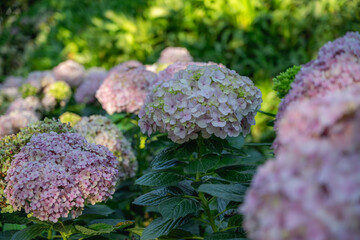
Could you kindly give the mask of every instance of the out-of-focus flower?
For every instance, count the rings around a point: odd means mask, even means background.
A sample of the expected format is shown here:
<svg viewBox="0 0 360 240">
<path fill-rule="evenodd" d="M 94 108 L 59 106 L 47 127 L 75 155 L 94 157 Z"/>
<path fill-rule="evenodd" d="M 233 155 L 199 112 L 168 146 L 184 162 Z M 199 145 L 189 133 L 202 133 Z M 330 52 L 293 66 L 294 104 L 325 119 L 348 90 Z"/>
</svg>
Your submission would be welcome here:
<svg viewBox="0 0 360 240">
<path fill-rule="evenodd" d="M 65 106 L 66 102 L 67 103 L 71 96 L 72 92 L 70 87 L 66 82 L 60 81 L 58 81 L 51 84 L 47 87 L 44 90 L 44 96 L 41 101 L 44 108 L 47 111 L 51 110 L 56 107 L 57 104 L 59 103 L 61 107 Z"/>
<path fill-rule="evenodd" d="M 41 89 L 45 88 L 56 81 L 54 74 L 50 71 L 34 71 L 29 74 L 25 82 L 26 83 L 31 85 L 35 87 L 40 90 Z"/>
<path fill-rule="evenodd" d="M 59 120 L 63 123 L 68 123 L 72 126 L 73 126 L 78 123 L 81 119 L 82 117 L 80 115 L 70 112 L 66 112 L 62 114 L 59 118 Z"/>
<path fill-rule="evenodd" d="M 16 110 L 1 116 L 0 117 L 0 139 L 5 136 L 17 133 L 21 128 L 25 127 L 29 124 L 35 122 L 39 120 L 37 115 L 36 113 L 32 111 L 20 110 Z"/>
<path fill-rule="evenodd" d="M 283 98 L 289 91 L 291 87 L 291 83 L 294 81 L 296 74 L 300 71 L 301 67 L 299 66 L 294 66 L 290 68 L 289 68 L 284 72 L 281 73 L 273 79 L 273 83 L 274 85 L 273 89 L 277 92 L 277 96 L 280 98 Z"/>
<path fill-rule="evenodd" d="M 95 102 L 96 98 L 95 97 L 96 92 L 99 88 L 103 82 L 107 75 L 107 73 L 104 69 L 100 68 L 92 68 L 87 71 L 84 82 L 80 85 L 76 92 L 75 96 L 75 100 L 79 103 L 82 103 L 87 104 Z"/>
<path fill-rule="evenodd" d="M 156 74 L 152 72 L 145 70 L 147 69 L 143 66 L 139 67 L 133 68 L 128 68 L 128 70 L 122 71 L 114 71 L 109 74 L 97 92 L 96 97 L 108 114 L 112 114 L 116 112 L 127 112 L 132 113 L 136 112 L 140 109 L 144 102 L 150 86 L 154 81 Z"/>
<path fill-rule="evenodd" d="M 5 80 L 3 84 L 2 83 L 1 88 L 18 88 L 23 84 L 24 80 L 22 77 L 10 76 L 8 76 Z"/>
<path fill-rule="evenodd" d="M 276 153 L 283 150 L 287 151 L 298 152 L 301 154 L 311 155 L 315 153 L 320 153 L 327 154 L 330 152 L 350 152 L 360 149 L 360 84 L 355 84 L 347 88 L 328 93 L 326 95 L 304 100 L 299 102 L 294 102 L 288 106 L 286 111 L 278 123 L 278 131 L 276 140 L 274 146 Z"/>
<path fill-rule="evenodd" d="M 89 117 L 85 117 L 79 122 L 73 128 L 78 131 L 81 135 L 85 137 L 88 142 L 102 145 L 106 147 L 117 157 L 120 164 L 120 178 L 125 179 L 130 177 L 134 177 L 136 173 L 138 165 L 134 154 L 131 148 L 131 145 L 128 141 L 123 135 L 116 125 L 111 122 L 108 118 L 98 115 L 94 115 Z"/>
<path fill-rule="evenodd" d="M 122 63 L 115 66 L 109 70 L 109 75 L 115 72 L 119 74 L 120 73 L 128 71 L 128 70 L 134 68 L 141 67 L 145 66 L 140 62 L 135 60 L 131 60 Z"/>
<path fill-rule="evenodd" d="M 301 155 L 294 153 L 289 153 L 278 155 L 276 161 L 270 160 L 259 169 L 245 198 L 245 202 L 240 211 L 245 215 L 244 225 L 250 239 L 259 240 L 267 239 L 272 240 L 299 239 L 334 240 L 339 239 L 356 240 L 360 234 L 360 167 L 359 154 L 341 155 L 334 154 L 330 151 L 326 157 L 313 157 L 304 159 Z"/>
<path fill-rule="evenodd" d="M 80 64 L 72 60 L 68 60 L 66 61 L 61 63 L 54 68 L 53 71 L 55 78 L 59 81 L 63 81 L 67 83 L 72 87 L 76 87 L 80 85 L 83 81 L 86 73 L 85 68 Z"/>
<path fill-rule="evenodd" d="M 34 112 L 40 110 L 41 108 L 40 100 L 36 97 L 34 96 L 30 96 L 23 99 L 24 98 L 19 98 L 12 102 L 7 110 L 7 113 L 9 113 L 13 111 L 32 111 Z"/>
<path fill-rule="evenodd" d="M 12 212 L 13 210 L 11 206 L 6 203 L 6 197 L 3 191 L 6 186 L 5 178 L 14 156 L 20 151 L 22 147 L 28 143 L 32 136 L 41 133 L 46 133 L 53 132 L 60 133 L 71 132 L 75 132 L 69 125 L 61 123 L 61 122 L 48 119 L 43 120 L 45 121 L 40 121 L 30 124 L 25 127 L 21 129 L 19 133 L 15 135 L 8 135 L 1 139 L 0 136 L 0 202 L 1 212 Z M 0 128 L 4 127 L 10 120 L 8 120 L 3 123 L 5 124 L 0 124 Z M 25 113 L 25 111 L 22 111 L 21 114 Z"/>
<path fill-rule="evenodd" d="M 171 64 L 177 62 L 189 62 L 193 61 L 193 59 L 189 52 L 186 48 L 178 47 L 167 47 L 161 52 L 160 57 L 157 61 L 158 63 L 163 64 Z"/>
<path fill-rule="evenodd" d="M 18 97 L 19 97 L 19 87 L 23 84 L 24 80 L 24 79 L 20 77 L 10 76 L 5 79 L 4 83 L 0 85 L 0 95 L 2 95 L 6 100 L 11 101 L 12 101 Z"/>
<path fill-rule="evenodd" d="M 356 32 L 350 32 L 344 36 L 326 44 L 320 50 L 317 59 L 314 60 L 302 66 L 294 81 L 291 85 L 291 89 L 287 95 L 282 99 L 277 116 L 277 120 L 280 120 L 288 105 L 292 102 L 308 98 L 311 98 L 331 92 L 360 82 L 360 34 Z M 275 127 L 277 128 L 277 123 Z"/>
<path fill-rule="evenodd" d="M 260 91 L 249 78 L 238 75 L 235 71 L 215 65 L 203 66 L 190 65 L 184 70 L 177 71 L 172 79 L 154 87 L 152 91 L 147 98 L 146 102 L 139 114 L 140 119 L 139 124 L 142 132 L 150 134 L 157 131 L 168 133 L 170 139 L 177 143 L 182 143 L 197 138 L 200 132 L 205 139 L 213 134 L 218 137 L 222 138 L 238 136 L 242 132 L 244 136 L 250 132 L 250 126 L 255 124 L 254 117 L 262 102 Z"/>
<path fill-rule="evenodd" d="M 31 96 L 35 96 L 39 91 L 39 89 L 32 85 L 28 83 L 26 83 L 22 85 L 19 89 L 23 99 L 24 98 Z"/>
<path fill-rule="evenodd" d="M 19 153 L 15 155 L 10 167 L 5 178 L 7 185 L 4 191 L 10 203 L 15 211 L 24 209 L 26 213 L 31 213 L 35 217 L 42 221 L 48 221 L 57 222 L 60 217 L 67 217 L 70 212 L 73 218 L 81 214 L 84 204 L 89 203 L 93 204 L 104 201 L 111 197 L 114 192 L 118 174 L 118 163 L 115 156 L 106 148 L 102 146 L 88 143 L 80 134 L 74 133 L 63 133 L 59 134 L 53 132 L 34 135 L 30 140 L 27 145 L 22 148 Z"/>
</svg>

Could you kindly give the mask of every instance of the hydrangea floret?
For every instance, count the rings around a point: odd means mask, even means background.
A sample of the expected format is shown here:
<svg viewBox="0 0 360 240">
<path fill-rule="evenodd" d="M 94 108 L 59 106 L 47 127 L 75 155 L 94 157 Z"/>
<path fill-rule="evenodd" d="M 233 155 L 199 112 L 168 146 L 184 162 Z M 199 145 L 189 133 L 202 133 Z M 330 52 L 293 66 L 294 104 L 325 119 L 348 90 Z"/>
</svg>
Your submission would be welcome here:
<svg viewBox="0 0 360 240">
<path fill-rule="evenodd" d="M 109 119 L 103 116 L 97 115 L 93 115 L 89 117 L 83 117 L 74 127 L 81 135 L 85 137 L 88 142 L 102 145 L 108 148 L 117 158 L 119 162 L 120 166 L 119 174 L 121 179 L 124 179 L 135 176 L 138 166 L 135 156 L 132 150 L 131 145 L 127 139 L 123 135 L 116 125 L 112 123 Z"/>
<path fill-rule="evenodd" d="M 42 121 L 38 121 L 34 123 L 28 125 L 20 130 L 20 132 L 15 135 L 10 135 L 0 139 L 0 202 L 1 212 L 12 212 L 12 207 L 6 202 L 6 198 L 3 191 L 6 186 L 5 178 L 8 170 L 15 155 L 28 143 L 32 136 L 41 133 L 45 133 L 54 132 L 59 133 L 74 132 L 70 125 L 64 124 L 59 121 L 51 120 L 46 118 Z M 0 127 L 3 126 L 1 123 Z"/>
<path fill-rule="evenodd" d="M 133 68 L 128 68 L 128 70 L 122 71 L 117 71 L 110 73 L 103 83 L 100 87 L 96 94 L 96 97 L 108 114 L 112 114 L 116 112 L 123 112 L 134 113 L 139 111 L 142 106 L 144 102 L 149 89 L 151 85 L 155 80 L 156 74 L 152 72 L 146 70 L 144 66 Z"/>
<path fill-rule="evenodd" d="M 262 101 L 260 91 L 249 78 L 238 75 L 235 71 L 215 65 L 203 66 L 190 65 L 184 70 L 177 71 L 172 79 L 154 87 L 152 91 L 147 98 L 146 102 L 139 114 L 140 119 L 139 124 L 142 132 L 150 134 L 157 131 L 163 132 L 167 132 L 170 139 L 177 143 L 182 143 L 195 138 L 201 133 L 204 138 L 209 138 L 212 134 L 223 139 L 228 136 L 233 137 L 237 136 L 242 132 L 244 136 L 250 132 L 250 126 L 255 124 L 254 117 L 259 109 Z"/>
<path fill-rule="evenodd" d="M 111 197 L 115 190 L 115 185 L 117 181 L 118 169 L 118 163 L 115 156 L 105 147 L 100 145 L 90 144 L 79 133 L 59 133 L 51 132 L 34 135 L 26 145 L 22 147 L 19 153 L 15 155 L 5 178 L 7 185 L 4 191 L 8 200 L 16 212 L 17 211 L 23 209 L 28 213 L 42 221 L 46 221 L 57 222 L 60 217 L 67 217 L 70 212 L 74 218 L 80 215 L 85 204 L 89 203 L 93 204 L 104 201 Z"/>
<path fill-rule="evenodd" d="M 61 115 L 60 114 L 59 120 L 63 123 L 69 123 L 72 127 L 78 123 L 82 118 L 80 115 L 70 112 L 66 112 Z"/>
<path fill-rule="evenodd" d="M 284 72 L 281 73 L 273 79 L 273 90 L 277 92 L 277 96 L 282 99 L 289 91 L 291 87 L 291 83 L 294 81 L 295 77 L 300 70 L 301 68 L 301 66 L 294 66 L 290 68 L 289 68 Z"/>
<path fill-rule="evenodd" d="M 270 160 L 259 169 L 246 196 L 241 212 L 244 216 L 244 226 L 250 239 L 258 240 L 313 239 L 325 240 L 332 239 L 340 239 L 357 240 L 360 233 L 360 214 L 358 210 L 360 206 L 360 168 L 359 153 L 346 155 L 339 155 L 332 153 L 331 148 L 326 157 L 313 155 L 309 158 L 295 153 L 286 152 L 278 155 L 276 160 Z"/>
<path fill-rule="evenodd" d="M 63 62 L 58 65 L 53 69 L 53 73 L 55 77 L 55 79 L 59 81 L 63 81 L 70 85 L 72 87 L 76 87 L 80 85 L 83 82 L 86 72 L 85 68 L 80 64 L 72 60 L 68 60 Z"/>
</svg>

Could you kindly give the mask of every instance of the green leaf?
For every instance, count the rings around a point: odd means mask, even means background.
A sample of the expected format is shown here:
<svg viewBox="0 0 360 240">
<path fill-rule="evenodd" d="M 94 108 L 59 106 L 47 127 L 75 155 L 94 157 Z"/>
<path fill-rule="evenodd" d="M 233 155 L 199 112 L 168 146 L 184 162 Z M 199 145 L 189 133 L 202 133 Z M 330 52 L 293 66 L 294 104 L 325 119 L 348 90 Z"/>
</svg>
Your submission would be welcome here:
<svg viewBox="0 0 360 240">
<path fill-rule="evenodd" d="M 185 217 L 177 219 L 167 219 L 160 217 L 151 222 L 149 226 L 144 229 L 141 236 L 141 240 L 155 239 L 156 238 L 169 234 L 171 230 L 172 230 L 182 225 L 187 222 L 189 218 Z"/>
<path fill-rule="evenodd" d="M 12 236 L 11 240 L 29 240 L 33 239 L 38 236 L 43 232 L 49 229 L 49 226 L 45 225 L 35 224 L 36 225 L 32 225 L 18 232 Z"/>
<path fill-rule="evenodd" d="M 103 223 L 95 223 L 97 224 L 93 224 L 87 227 L 84 227 L 79 225 L 75 225 L 75 229 L 85 235 L 92 236 L 104 234 L 112 232 L 114 230 L 113 226 Z"/>
<path fill-rule="evenodd" d="M 91 214 L 99 215 L 103 216 L 107 216 L 116 211 L 112 209 L 105 205 L 100 205 L 96 204 L 98 205 L 92 205 L 86 206 L 86 207 L 83 212 L 82 215 Z"/>
<path fill-rule="evenodd" d="M 26 225 L 14 224 L 5 223 L 3 227 L 2 231 L 5 231 L 18 230 L 18 231 L 26 228 L 27 227 Z"/>
<path fill-rule="evenodd" d="M 243 220 L 243 219 L 242 215 L 238 214 L 235 215 L 229 218 L 228 223 L 228 227 L 241 227 Z"/>
<path fill-rule="evenodd" d="M 53 227 L 54 230 L 60 232 L 71 233 L 75 232 L 75 230 L 74 226 L 70 224 L 71 225 L 64 225 L 63 223 L 59 222 L 58 222 L 54 224 Z"/>
<path fill-rule="evenodd" d="M 227 137 L 226 139 L 230 146 L 236 148 L 236 149 L 240 149 L 244 146 L 245 142 L 245 140 L 244 136 L 240 135 L 237 137 Z"/>
<path fill-rule="evenodd" d="M 225 170 L 217 171 L 217 174 L 224 179 L 240 183 L 247 183 L 251 182 L 252 179 L 254 174 L 255 174 L 255 170 L 239 171 L 228 169 Z"/>
<path fill-rule="evenodd" d="M 211 234 L 204 238 L 204 240 L 246 240 L 246 238 L 241 238 L 243 237 L 242 234 L 237 233 L 233 232 L 227 232 L 219 233 L 220 232 Z"/>
<path fill-rule="evenodd" d="M 174 146 L 163 150 L 155 156 L 154 160 L 152 161 L 151 166 L 153 170 L 161 170 L 165 169 L 170 168 L 177 165 L 178 161 L 179 163 L 177 156 L 176 158 L 176 153 L 177 145 L 175 148 Z"/>
<path fill-rule="evenodd" d="M 188 166 L 185 167 L 185 172 L 190 174 L 194 174 L 198 172 L 201 173 L 205 173 L 209 170 L 215 168 L 220 159 L 221 158 L 217 155 L 213 154 L 207 154 L 209 155 L 205 155 L 198 160 L 191 161 Z"/>
<path fill-rule="evenodd" d="M 223 149 L 223 146 L 222 141 L 216 138 L 211 138 L 209 139 L 204 139 L 203 142 L 206 147 L 210 152 L 217 153 L 221 153 Z"/>
<path fill-rule="evenodd" d="M 7 240 L 12 239 L 12 236 L 18 232 L 16 231 L 2 231 L 4 232 L 0 232 L 0 240 Z"/>
<path fill-rule="evenodd" d="M 239 202 L 243 201 L 244 195 L 247 188 L 244 186 L 240 184 L 203 184 L 199 186 L 198 191 L 206 193 L 216 197 L 222 198 L 227 200 Z"/>
<path fill-rule="evenodd" d="M 180 229 L 173 229 L 168 235 L 157 238 L 160 240 L 177 240 L 186 239 L 190 239 L 195 236 L 191 233 Z"/>
<path fill-rule="evenodd" d="M 135 181 L 135 185 L 136 184 L 147 186 L 153 186 L 151 187 L 158 186 L 168 186 L 175 185 L 180 181 L 184 179 L 184 177 L 178 174 L 170 172 L 153 172 L 144 175 Z"/>
<path fill-rule="evenodd" d="M 241 156 L 239 156 L 231 154 L 224 154 L 220 156 L 220 159 L 215 167 L 218 168 L 224 167 L 227 166 L 233 166 L 241 164 L 244 162 L 245 157 Z"/>
<path fill-rule="evenodd" d="M 199 208 L 199 203 L 192 199 L 183 198 L 179 197 L 173 197 L 173 198 L 163 201 L 159 206 L 159 211 L 162 216 L 166 218 L 170 218 L 175 219 L 182 217 L 184 217 L 190 214 L 196 215 L 197 212 Z"/>
<path fill-rule="evenodd" d="M 139 205 L 142 206 L 156 206 L 160 204 L 163 201 L 177 195 L 179 195 L 182 193 L 177 188 L 171 187 L 164 187 L 166 188 L 161 188 L 150 192 L 140 196 L 134 200 L 133 204 Z"/>
<path fill-rule="evenodd" d="M 135 227 L 137 228 L 132 228 L 126 229 L 126 231 L 136 234 L 140 236 L 141 236 L 144 230 L 144 228 L 143 228 Z"/>
</svg>

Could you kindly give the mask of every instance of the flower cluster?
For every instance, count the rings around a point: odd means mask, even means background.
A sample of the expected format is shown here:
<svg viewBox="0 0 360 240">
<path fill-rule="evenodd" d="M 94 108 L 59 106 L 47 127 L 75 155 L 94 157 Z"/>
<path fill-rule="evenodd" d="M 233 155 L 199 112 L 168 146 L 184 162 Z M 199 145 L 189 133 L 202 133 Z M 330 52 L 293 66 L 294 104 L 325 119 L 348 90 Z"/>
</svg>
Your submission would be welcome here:
<svg viewBox="0 0 360 240">
<path fill-rule="evenodd" d="M 24 98 L 31 96 L 35 96 L 39 91 L 39 89 L 32 85 L 28 83 L 24 83 L 19 89 L 19 90 L 23 99 Z"/>
<path fill-rule="evenodd" d="M 39 119 L 35 112 L 31 111 L 26 111 L 16 110 L 1 116 L 0 117 L 0 139 L 8 135 L 15 134 L 21 130 L 19 129 L 26 127 L 28 124 L 33 123 L 39 120 Z"/>
<path fill-rule="evenodd" d="M 108 148 L 118 159 L 120 166 L 120 178 L 124 179 L 135 176 L 137 170 L 138 164 L 135 157 L 134 153 L 132 152 L 131 145 L 128 141 L 123 135 L 116 125 L 111 122 L 108 118 L 98 115 L 94 115 L 89 117 L 85 117 L 78 123 L 74 126 L 74 130 L 75 129 L 91 143 L 98 144 L 102 145 Z"/>
<path fill-rule="evenodd" d="M 139 124 L 142 132 L 150 134 L 156 131 L 167 132 L 170 139 L 177 143 L 182 143 L 197 138 L 200 132 L 204 138 L 210 137 L 212 133 L 221 138 L 238 136 L 241 132 L 245 135 L 250 132 L 250 126 L 255 124 L 254 117 L 262 102 L 260 91 L 249 78 L 238 75 L 235 71 L 215 65 L 203 66 L 190 65 L 186 69 L 176 72 L 172 79 L 154 87 L 152 91 L 148 96 L 145 104 L 139 114 L 140 119 Z"/>
<path fill-rule="evenodd" d="M 55 79 L 59 81 L 63 81 L 70 85 L 72 87 L 76 87 L 80 85 L 83 82 L 84 78 L 86 72 L 84 67 L 80 64 L 72 60 L 68 60 L 66 61 L 61 63 L 53 69 L 53 73 L 55 77 Z"/>
<path fill-rule="evenodd" d="M 31 124 L 26 127 L 21 129 L 19 133 L 15 135 L 10 135 L 0 139 L 0 202 L 1 212 L 12 212 L 12 207 L 6 203 L 6 199 L 3 191 L 6 186 L 5 177 L 13 159 L 14 155 L 18 153 L 22 147 L 28 143 L 32 136 L 41 133 L 45 133 L 54 132 L 58 133 L 75 132 L 69 125 L 61 123 L 62 122 L 46 119 L 43 121 L 36 122 Z M 6 126 L 7 120 L 4 124 L 0 124 L 0 127 Z"/>
<path fill-rule="evenodd" d="M 18 88 L 23 84 L 24 80 L 24 79 L 20 77 L 10 76 L 8 77 L 7 77 L 2 85 L 0 85 L 0 94 L 2 95 L 7 99 L 12 100 L 19 96 L 19 92 Z"/>
<path fill-rule="evenodd" d="M 178 47 L 167 47 L 161 52 L 160 57 L 157 61 L 158 63 L 163 64 L 171 64 L 177 62 L 189 62 L 193 61 L 193 59 L 189 52 L 186 48 Z"/>
<path fill-rule="evenodd" d="M 327 154 L 336 150 L 342 152 L 350 152 L 360 148 L 360 97 L 360 85 L 354 85 L 345 89 L 331 92 L 323 96 L 319 96 L 312 99 L 308 99 L 290 104 L 283 116 L 278 123 L 278 129 L 277 138 L 274 147 L 277 154 L 280 151 L 298 151 L 302 154 L 310 155 L 315 152 Z"/>
<path fill-rule="evenodd" d="M 68 123 L 72 126 L 73 126 L 79 122 L 82 118 L 80 115 L 70 112 L 66 112 L 61 115 L 60 114 L 59 120 L 63 123 Z"/>
<path fill-rule="evenodd" d="M 62 106 L 66 106 L 65 105 L 70 98 L 72 93 L 70 86 L 65 82 L 63 81 L 57 81 L 47 86 L 44 90 L 44 96 L 41 101 L 44 109 L 48 111 L 52 109 L 59 103 L 61 107 Z"/>
<path fill-rule="evenodd" d="M 114 71 L 108 75 L 108 76 L 100 87 L 96 94 L 96 97 L 108 114 L 112 114 L 116 112 L 124 112 L 122 111 L 133 113 L 138 111 L 142 106 L 145 100 L 149 88 L 154 81 L 156 74 L 152 72 L 146 70 L 144 66 L 133 68 L 126 68 L 128 70 Z"/>
<path fill-rule="evenodd" d="M 107 75 L 107 73 L 104 69 L 98 68 L 92 68 L 87 71 L 85 78 L 82 84 L 80 85 L 75 94 L 75 99 L 78 103 L 82 103 L 87 104 L 95 102 L 96 98 L 95 97 L 96 92 L 99 88 L 103 82 Z"/>
<path fill-rule="evenodd" d="M 29 73 L 29 74 L 25 82 L 26 83 L 31 85 L 39 90 L 40 90 L 55 82 L 55 77 L 52 71 L 36 71 Z"/>
<path fill-rule="evenodd" d="M 276 91 L 279 98 L 284 98 L 287 94 L 289 91 L 291 87 L 291 83 L 294 81 L 295 77 L 300 70 L 302 68 L 299 66 L 294 66 L 292 67 L 287 69 L 286 71 L 281 73 L 273 79 L 273 83 L 274 85 L 273 89 Z"/>
<path fill-rule="evenodd" d="M 73 218 L 81 214 L 84 204 L 89 203 L 93 204 L 107 200 L 114 193 L 117 180 L 118 170 L 118 163 L 115 156 L 107 149 L 102 146 L 88 143 L 80 134 L 74 133 L 63 133 L 59 134 L 52 132 L 33 136 L 26 146 L 21 149 L 19 153 L 15 155 L 6 177 L 7 185 L 4 191 L 8 200 L 13 207 L 15 211 L 24 209 L 26 213 L 31 213 L 35 217 L 42 221 L 48 221 L 57 222 L 60 217 L 67 217 L 70 212 Z"/>
<path fill-rule="evenodd" d="M 134 60 L 130 60 L 117 65 L 113 67 L 109 70 L 109 74 L 116 73 L 120 73 L 128 71 L 130 69 L 144 66 L 141 62 Z"/>
<path fill-rule="evenodd" d="M 345 36 L 325 45 L 320 50 L 317 59 L 314 60 L 302 66 L 294 81 L 291 85 L 291 89 L 282 101 L 279 107 L 279 111 L 277 117 L 279 121 L 288 105 L 292 102 L 325 94 L 326 93 L 352 85 L 354 83 L 360 82 L 360 33 L 351 32 L 346 34 Z"/>
<path fill-rule="evenodd" d="M 33 96 L 31 96 L 24 98 L 18 98 L 10 104 L 7 110 L 7 113 L 9 113 L 13 111 L 30 111 L 34 112 L 41 109 L 41 105 L 40 101 L 37 97 Z"/>
<path fill-rule="evenodd" d="M 329 153 L 325 158 L 313 156 L 305 159 L 294 153 L 280 154 L 275 161 L 270 160 L 258 170 L 257 174 L 253 180 L 251 189 L 248 191 L 245 202 L 240 211 L 245 215 L 245 227 L 248 232 L 250 239 L 259 240 L 266 239 L 270 240 L 301 239 L 316 239 L 320 240 L 341 239 L 356 240 L 360 234 L 360 216 L 359 212 L 360 204 L 360 163 L 358 154 L 352 154 L 344 156 Z"/>
</svg>

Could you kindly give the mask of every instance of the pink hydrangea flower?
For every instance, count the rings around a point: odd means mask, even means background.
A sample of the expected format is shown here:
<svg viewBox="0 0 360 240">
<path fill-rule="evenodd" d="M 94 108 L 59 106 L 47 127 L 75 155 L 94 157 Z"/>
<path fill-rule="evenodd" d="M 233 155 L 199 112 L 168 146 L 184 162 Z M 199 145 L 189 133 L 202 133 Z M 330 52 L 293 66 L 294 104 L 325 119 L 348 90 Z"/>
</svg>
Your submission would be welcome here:
<svg viewBox="0 0 360 240">
<path fill-rule="evenodd" d="M 163 64 L 171 64 L 177 62 L 189 62 L 193 61 L 193 59 L 189 52 L 186 48 L 178 47 L 167 47 L 161 52 L 160 57 L 157 61 L 158 63 Z"/>
<path fill-rule="evenodd" d="M 245 215 L 244 225 L 250 239 L 259 240 L 265 239 L 269 240 L 302 239 L 323 240 L 338 239 L 357 240 L 360 234 L 360 163 L 358 154 L 342 155 L 334 154 L 331 150 L 326 157 L 317 157 L 305 158 L 301 155 L 288 152 L 277 156 L 276 161 L 270 160 L 259 169 L 246 196 L 245 201 L 240 210 Z"/>
<path fill-rule="evenodd" d="M 125 72 L 132 68 L 142 67 L 144 66 L 141 62 L 134 60 L 130 60 L 125 62 L 124 62 L 113 67 L 109 70 L 109 74 L 111 74 L 115 72 L 119 74 L 120 73 Z"/>
<path fill-rule="evenodd" d="M 360 148 L 360 92 L 360 84 L 354 84 L 353 86 L 343 89 L 331 92 L 323 96 L 319 96 L 311 99 L 306 99 L 299 102 L 294 102 L 288 106 L 286 111 L 278 123 L 278 127 L 277 138 L 274 145 L 276 153 L 280 151 L 298 151 L 299 153 L 309 155 L 315 152 L 326 154 L 330 151 L 350 152 Z"/>
<path fill-rule="evenodd" d="M 72 87 L 77 87 L 83 82 L 85 75 L 86 72 L 84 67 L 80 64 L 72 60 L 68 60 L 64 62 L 63 62 L 58 65 L 53 69 L 53 73 L 57 81 L 63 81 L 70 85 Z"/>
<path fill-rule="evenodd" d="M 0 95 L 2 95 L 12 100 L 20 96 L 19 91 L 19 87 L 24 83 L 24 79 L 20 77 L 12 76 L 10 76 L 6 78 L 3 84 L 0 84 Z"/>
<path fill-rule="evenodd" d="M 74 218 L 81 213 L 82 209 L 87 202 L 93 204 L 104 201 L 111 197 L 114 192 L 118 174 L 118 163 L 115 156 L 106 148 L 100 145 L 90 144 L 80 135 L 76 133 L 63 133 L 59 134 L 52 132 L 42 134 L 34 135 L 26 146 L 22 148 L 20 152 L 15 155 L 7 174 L 6 178 L 7 186 L 4 192 L 7 194 L 7 198 L 15 211 L 24 209 L 26 213 L 32 213 L 32 215 L 42 221 L 48 221 L 57 222 L 60 217 L 67 217 L 70 212 Z"/>
<path fill-rule="evenodd" d="M 148 96 L 145 104 L 139 114 L 140 119 L 139 124 L 142 132 L 150 134 L 157 131 L 163 132 L 167 132 L 170 139 L 177 143 L 182 143 L 191 139 L 197 138 L 200 132 L 205 139 L 213 134 L 218 137 L 222 138 L 238 136 L 241 132 L 245 135 L 250 132 L 250 126 L 255 124 L 254 117 L 262 102 L 260 91 L 249 78 L 238 75 L 235 71 L 215 65 L 202 66 L 190 65 L 186 69 L 176 72 L 172 79 L 154 87 Z"/>
<path fill-rule="evenodd" d="M 105 146 L 116 156 L 119 162 L 120 169 L 119 170 L 120 178 L 124 179 L 135 176 L 138 167 L 138 163 L 132 150 L 130 142 L 123 136 L 122 132 L 118 129 L 116 125 L 112 123 L 109 119 L 103 116 L 97 115 L 93 115 L 89 117 L 83 117 L 74 127 L 75 130 L 83 136 L 85 137 L 88 142 Z"/>
<path fill-rule="evenodd" d="M 356 32 L 350 32 L 344 36 L 326 44 L 320 49 L 317 59 L 314 60 L 302 66 L 300 72 L 297 74 L 289 92 L 282 101 L 279 108 L 277 119 L 281 119 L 287 106 L 292 102 L 308 98 L 312 98 L 319 95 L 323 95 L 329 92 L 349 86 L 360 81 L 360 34 Z"/>
<path fill-rule="evenodd" d="M 100 87 L 96 93 L 96 97 L 108 114 L 112 114 L 116 112 L 126 112 L 133 113 L 139 111 L 144 102 L 149 88 L 154 81 L 156 74 L 152 72 L 146 70 L 144 66 L 133 68 L 128 68 L 128 70 L 122 71 L 115 71 L 109 74 Z"/>
<path fill-rule="evenodd" d="M 95 97 L 96 92 L 99 88 L 103 82 L 107 75 L 107 73 L 104 69 L 98 68 L 92 68 L 87 71 L 84 82 L 80 85 L 75 94 L 75 99 L 78 103 L 82 103 L 87 104 L 95 102 L 96 98 Z"/>
<path fill-rule="evenodd" d="M 34 96 L 31 96 L 27 97 L 25 99 L 21 98 L 16 99 L 15 101 L 11 103 L 7 110 L 7 113 L 9 113 L 13 111 L 32 111 L 34 112 L 41 109 L 41 104 L 39 98 L 38 98 Z"/>
<path fill-rule="evenodd" d="M 0 116 L 0 139 L 8 135 L 15 134 L 20 131 L 20 129 L 25 127 L 31 123 L 33 123 L 39 120 L 39 118 L 37 114 L 33 111 L 25 110 L 14 110 L 2 116 Z"/>
<path fill-rule="evenodd" d="M 38 89 L 42 89 L 55 82 L 56 80 L 54 74 L 50 71 L 34 71 L 29 74 L 25 82 L 30 84 Z"/>
</svg>

